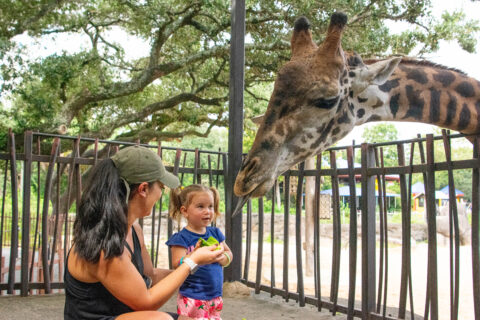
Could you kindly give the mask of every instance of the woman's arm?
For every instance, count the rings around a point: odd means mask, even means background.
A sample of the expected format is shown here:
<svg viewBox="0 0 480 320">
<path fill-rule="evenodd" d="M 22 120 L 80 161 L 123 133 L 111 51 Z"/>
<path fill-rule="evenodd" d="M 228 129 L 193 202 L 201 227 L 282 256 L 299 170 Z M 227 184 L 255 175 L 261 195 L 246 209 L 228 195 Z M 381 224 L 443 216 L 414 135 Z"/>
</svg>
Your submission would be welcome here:
<svg viewBox="0 0 480 320">
<path fill-rule="evenodd" d="M 122 256 L 106 260 L 101 256 L 100 260 L 96 267 L 95 276 L 115 297 L 130 307 L 134 310 L 155 310 L 159 308 L 175 293 L 179 286 L 183 283 L 190 273 L 190 267 L 185 263 L 179 266 L 172 272 L 149 289 L 148 291 L 142 278 L 130 260 L 129 255 L 125 251 Z M 207 264 L 221 261 L 223 254 L 223 250 L 215 250 L 214 246 L 196 249 L 189 257 L 197 264 Z"/>
</svg>

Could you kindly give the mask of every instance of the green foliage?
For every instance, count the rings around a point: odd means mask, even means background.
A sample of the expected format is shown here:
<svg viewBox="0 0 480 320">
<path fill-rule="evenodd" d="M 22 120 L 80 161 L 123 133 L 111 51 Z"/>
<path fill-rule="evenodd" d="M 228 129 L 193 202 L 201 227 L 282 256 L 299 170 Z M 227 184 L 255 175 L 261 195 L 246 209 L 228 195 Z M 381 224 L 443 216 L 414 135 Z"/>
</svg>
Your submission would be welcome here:
<svg viewBox="0 0 480 320">
<path fill-rule="evenodd" d="M 11 119 L 8 123 L 2 121 L 2 126 L 11 126 L 16 133 L 28 129 L 55 133 L 61 124 L 66 126 L 68 134 L 111 139 L 147 142 L 156 141 L 180 140 L 188 136 L 205 137 L 212 133 L 212 127 L 227 127 L 230 47 L 230 0 L 203 0 L 101 1 L 83 0 L 71 1 L 28 0 L 10 1 L 0 0 L 0 61 L 1 93 L 6 103 L 0 107 L 0 119 Z M 456 40 L 466 51 L 472 51 L 478 38 L 478 22 L 466 21 L 462 12 L 445 13 L 439 21 L 433 19 L 430 12 L 433 3 L 428 0 L 391 1 L 385 0 L 371 2 L 346 0 L 320 1 L 301 0 L 261 1 L 248 0 L 246 4 L 246 30 L 247 34 L 245 80 L 245 150 L 250 149 L 256 129 L 250 118 L 264 112 L 272 90 L 272 82 L 279 67 L 290 58 L 289 41 L 293 24 L 299 16 L 305 15 L 310 19 L 315 42 L 323 40 L 331 14 L 336 11 L 345 11 L 350 20 L 343 39 L 343 47 L 347 50 L 354 50 L 366 57 L 394 54 L 409 54 L 414 46 L 422 45 L 421 53 L 436 51 L 440 40 Z M 405 22 L 411 24 L 411 29 L 399 35 L 392 34 L 385 24 L 389 21 Z M 36 58 L 35 50 L 49 48 L 46 55 Z M 63 42 L 68 42 L 69 50 L 63 51 Z M 0 147 L 5 147 L 5 141 L 0 138 Z"/>
<path fill-rule="evenodd" d="M 389 142 L 398 140 L 398 132 L 395 126 L 391 123 L 380 123 L 370 127 L 365 127 L 362 136 L 363 140 L 368 143 L 374 143 Z M 393 166 L 398 165 L 397 154 L 397 150 L 395 146 L 387 146 L 382 148 L 383 152 L 385 166 Z M 357 162 L 361 162 L 361 154 L 360 152 L 356 154 Z"/>
<path fill-rule="evenodd" d="M 425 224 L 425 219 L 423 214 L 419 213 L 413 213 L 411 217 L 411 223 L 414 224 Z M 401 223 L 402 221 L 402 213 L 400 212 L 396 212 L 389 216 L 388 217 L 388 222 L 391 223 Z"/>
<path fill-rule="evenodd" d="M 391 123 L 379 123 L 374 126 L 365 128 L 362 134 L 362 138 L 363 138 L 365 142 L 371 143 L 375 143 L 384 142 L 394 141 L 398 139 L 398 132 L 395 126 Z"/>
</svg>

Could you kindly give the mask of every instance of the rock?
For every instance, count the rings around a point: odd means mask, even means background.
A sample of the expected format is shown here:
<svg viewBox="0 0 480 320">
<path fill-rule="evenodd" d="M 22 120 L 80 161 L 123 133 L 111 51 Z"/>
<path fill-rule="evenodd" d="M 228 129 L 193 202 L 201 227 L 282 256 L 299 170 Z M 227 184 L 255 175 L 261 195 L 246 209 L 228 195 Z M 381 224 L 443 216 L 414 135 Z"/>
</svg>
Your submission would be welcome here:
<svg viewBox="0 0 480 320">
<path fill-rule="evenodd" d="M 236 281 L 232 282 L 225 282 L 223 285 L 223 297 L 230 298 L 242 298 L 250 296 L 251 292 L 251 289 L 244 284 L 240 282 Z"/>
</svg>

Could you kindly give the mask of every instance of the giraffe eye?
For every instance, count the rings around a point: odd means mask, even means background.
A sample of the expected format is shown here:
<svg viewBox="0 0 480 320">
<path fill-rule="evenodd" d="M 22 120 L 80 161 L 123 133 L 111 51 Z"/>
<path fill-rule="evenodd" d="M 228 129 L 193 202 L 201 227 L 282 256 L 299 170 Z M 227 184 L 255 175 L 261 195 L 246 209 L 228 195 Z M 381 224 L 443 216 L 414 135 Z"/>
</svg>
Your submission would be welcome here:
<svg viewBox="0 0 480 320">
<path fill-rule="evenodd" d="M 312 101 L 312 103 L 315 107 L 323 109 L 330 109 L 334 107 L 338 101 L 339 100 L 339 96 L 337 96 L 337 97 L 329 99 L 319 98 Z"/>
</svg>

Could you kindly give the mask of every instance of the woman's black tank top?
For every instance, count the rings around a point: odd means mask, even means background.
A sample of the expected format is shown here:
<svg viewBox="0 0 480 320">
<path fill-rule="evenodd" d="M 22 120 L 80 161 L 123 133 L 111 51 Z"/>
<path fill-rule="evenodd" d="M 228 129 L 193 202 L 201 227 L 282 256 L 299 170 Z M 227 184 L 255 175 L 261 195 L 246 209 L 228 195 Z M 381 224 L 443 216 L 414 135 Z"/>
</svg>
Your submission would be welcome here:
<svg viewBox="0 0 480 320">
<path fill-rule="evenodd" d="M 68 255 L 67 259 L 64 278 L 65 288 L 65 297 L 64 320 L 88 320 L 92 319 L 99 320 L 109 320 L 113 319 L 117 316 L 125 313 L 132 312 L 133 310 L 113 296 L 100 282 L 92 283 L 88 283 L 82 282 L 76 279 L 69 273 L 68 266 Z M 132 256 L 132 262 L 135 266 L 146 282 L 147 288 L 149 285 L 147 282 L 148 277 L 144 276 L 143 272 L 144 267 L 141 252 L 141 248 L 139 240 L 133 227 L 132 228 L 132 235 L 134 247 L 133 253 L 127 243 L 126 244 Z"/>
</svg>

